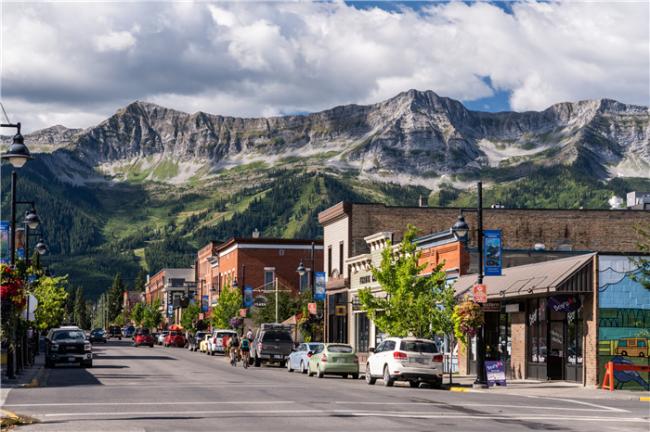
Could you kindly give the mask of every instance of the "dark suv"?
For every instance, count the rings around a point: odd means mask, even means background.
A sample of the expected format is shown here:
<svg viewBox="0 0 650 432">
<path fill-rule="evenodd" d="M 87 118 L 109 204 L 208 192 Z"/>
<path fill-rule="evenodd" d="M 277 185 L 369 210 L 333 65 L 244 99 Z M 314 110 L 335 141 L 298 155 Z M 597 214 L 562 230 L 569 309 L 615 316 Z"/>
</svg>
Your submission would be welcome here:
<svg viewBox="0 0 650 432">
<path fill-rule="evenodd" d="M 251 359 L 256 367 L 260 367 L 262 362 L 278 362 L 280 367 L 284 367 L 288 358 L 292 351 L 293 347 L 293 342 L 291 334 L 291 327 L 278 324 L 262 324 L 261 328 L 258 330 L 251 348 Z"/>
<path fill-rule="evenodd" d="M 86 338 L 83 330 L 76 328 L 57 328 L 50 331 L 46 340 L 45 362 L 45 366 L 49 368 L 53 367 L 58 363 L 78 363 L 83 367 L 92 367 L 92 345 Z"/>
<path fill-rule="evenodd" d="M 122 336 L 122 331 L 120 327 L 118 326 L 110 326 L 108 330 L 108 337 L 113 338 L 118 338 L 118 340 L 121 340 Z"/>
</svg>

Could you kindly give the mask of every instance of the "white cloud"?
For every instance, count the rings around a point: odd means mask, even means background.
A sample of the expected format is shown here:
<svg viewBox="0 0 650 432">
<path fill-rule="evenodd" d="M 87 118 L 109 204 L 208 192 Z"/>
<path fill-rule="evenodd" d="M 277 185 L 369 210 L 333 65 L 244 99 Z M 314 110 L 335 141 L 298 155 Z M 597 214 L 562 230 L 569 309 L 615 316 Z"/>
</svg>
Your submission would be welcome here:
<svg viewBox="0 0 650 432">
<path fill-rule="evenodd" d="M 510 92 L 510 105 L 515 110 L 542 109 L 556 102 L 607 97 L 638 104 L 649 104 L 650 38 L 647 3 L 528 2 L 512 4 L 512 14 L 488 3 L 433 3 L 418 11 L 407 8 L 391 12 L 377 8 L 359 9 L 340 2 L 304 3 L 104 3 L 5 3 L 2 25 L 2 100 L 14 117 L 31 119 L 27 129 L 49 126 L 51 121 L 63 121 L 72 126 L 87 126 L 133 100 L 149 100 L 190 112 L 201 110 L 227 115 L 255 116 L 300 111 L 315 111 L 346 103 L 374 103 L 411 88 L 430 89 L 441 95 L 469 101 L 491 96 L 496 90 Z"/>
<path fill-rule="evenodd" d="M 121 51 L 126 50 L 134 46 L 136 42 L 136 40 L 130 32 L 126 31 L 122 31 L 118 32 L 112 32 L 102 35 L 96 36 L 94 39 L 95 48 L 100 52 L 115 51 Z"/>
</svg>

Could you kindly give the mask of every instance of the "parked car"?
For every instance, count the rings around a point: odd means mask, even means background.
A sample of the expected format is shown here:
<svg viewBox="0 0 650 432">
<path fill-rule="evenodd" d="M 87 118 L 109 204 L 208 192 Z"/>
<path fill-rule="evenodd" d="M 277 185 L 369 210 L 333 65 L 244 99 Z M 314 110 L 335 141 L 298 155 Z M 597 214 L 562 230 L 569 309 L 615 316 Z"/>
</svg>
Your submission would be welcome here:
<svg viewBox="0 0 650 432">
<path fill-rule="evenodd" d="M 289 356 L 287 363 L 287 368 L 288 372 L 292 372 L 295 370 L 299 370 L 302 374 L 307 373 L 308 366 L 309 360 L 313 353 L 323 345 L 322 343 L 302 343 L 297 346 Z"/>
<path fill-rule="evenodd" d="M 217 353 L 223 354 L 227 341 L 227 339 L 237 334 L 234 330 L 224 329 L 217 329 L 213 330 L 211 338 L 208 340 L 207 351 L 207 355 L 214 355 Z"/>
<path fill-rule="evenodd" d="M 128 338 L 132 338 L 134 335 L 136 330 L 134 326 L 128 326 L 123 329 L 123 333 L 124 337 Z"/>
<path fill-rule="evenodd" d="M 418 387 L 422 382 L 438 387 L 442 384 L 443 354 L 439 352 L 437 345 L 431 340 L 412 338 L 404 338 L 390 337 L 383 341 L 374 350 L 370 348 L 371 354 L 367 361 L 365 378 L 368 384 L 373 386 L 378 378 L 382 379 L 385 386 L 392 386 L 395 381 L 408 381 L 412 387 Z"/>
<path fill-rule="evenodd" d="M 49 332 L 46 339 L 45 362 L 45 366 L 49 368 L 53 367 L 58 363 L 78 363 L 83 367 L 92 367 L 92 344 L 87 340 L 83 331 L 77 328 L 55 328 Z"/>
<path fill-rule="evenodd" d="M 121 340 L 122 336 L 122 331 L 119 326 L 109 326 L 108 333 L 109 338 L 118 338 L 118 340 Z"/>
<path fill-rule="evenodd" d="M 203 353 L 207 353 L 208 351 L 208 345 L 209 339 L 213 336 L 209 333 L 206 333 L 203 339 L 203 340 L 200 341 L 199 347 L 199 351 Z"/>
<path fill-rule="evenodd" d="M 352 346 L 345 344 L 329 343 L 327 344 L 321 344 L 312 354 L 309 359 L 308 368 L 308 376 L 316 375 L 319 378 L 323 378 L 325 374 L 329 374 L 340 375 L 345 378 L 350 376 L 354 379 L 359 379 L 359 361 Z"/>
<path fill-rule="evenodd" d="M 169 333 L 169 331 L 165 330 L 164 330 L 158 334 L 157 339 L 157 344 L 159 345 L 163 345 L 166 337 Z"/>
<path fill-rule="evenodd" d="M 89 335 L 89 341 L 92 343 L 97 343 L 101 342 L 103 343 L 107 343 L 106 333 L 104 329 L 98 328 L 96 328 L 91 331 Z"/>
<path fill-rule="evenodd" d="M 189 338 L 188 345 L 188 349 L 191 351 L 198 351 L 200 343 L 205 339 L 205 337 L 208 333 L 204 331 L 197 331 L 196 333 Z"/>
<path fill-rule="evenodd" d="M 185 337 L 181 331 L 173 330 L 175 331 L 171 331 L 165 336 L 163 344 L 166 347 L 172 346 L 179 347 L 184 347 L 186 342 Z"/>
<path fill-rule="evenodd" d="M 149 330 L 150 329 L 144 328 L 140 328 L 135 331 L 133 339 L 134 341 L 134 346 L 137 347 L 141 345 L 146 345 L 150 347 L 154 347 L 154 339 L 152 335 Z"/>
<path fill-rule="evenodd" d="M 281 367 L 285 367 L 287 360 L 293 349 L 293 343 L 291 335 L 291 327 L 279 324 L 262 324 L 260 329 L 258 329 L 251 348 L 251 360 L 257 368 L 261 366 L 262 362 L 278 362 Z"/>
</svg>

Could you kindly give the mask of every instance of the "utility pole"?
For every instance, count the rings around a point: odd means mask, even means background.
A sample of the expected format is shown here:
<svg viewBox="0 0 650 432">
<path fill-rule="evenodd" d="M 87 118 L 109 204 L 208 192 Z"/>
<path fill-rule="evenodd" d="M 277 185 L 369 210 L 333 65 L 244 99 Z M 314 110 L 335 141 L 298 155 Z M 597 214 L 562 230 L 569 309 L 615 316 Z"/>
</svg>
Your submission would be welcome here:
<svg viewBox="0 0 650 432">
<path fill-rule="evenodd" d="M 274 280 L 275 288 L 275 322 L 278 323 L 279 307 L 278 296 L 279 292 L 278 279 L 277 276 Z"/>
</svg>

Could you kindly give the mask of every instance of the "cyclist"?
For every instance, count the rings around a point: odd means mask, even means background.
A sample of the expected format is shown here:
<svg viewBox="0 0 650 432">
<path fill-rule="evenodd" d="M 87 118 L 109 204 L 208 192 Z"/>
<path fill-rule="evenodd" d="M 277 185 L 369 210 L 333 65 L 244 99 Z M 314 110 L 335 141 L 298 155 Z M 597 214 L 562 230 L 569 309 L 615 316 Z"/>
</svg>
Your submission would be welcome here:
<svg viewBox="0 0 650 432">
<path fill-rule="evenodd" d="M 230 362 L 232 366 L 236 366 L 237 362 L 239 345 L 240 345 L 238 337 L 234 335 L 230 338 L 229 342 L 230 354 Z"/>
<path fill-rule="evenodd" d="M 246 337 L 242 339 L 240 347 L 241 355 L 244 368 L 248 368 L 249 364 L 250 354 L 250 341 L 248 337 Z"/>
</svg>

